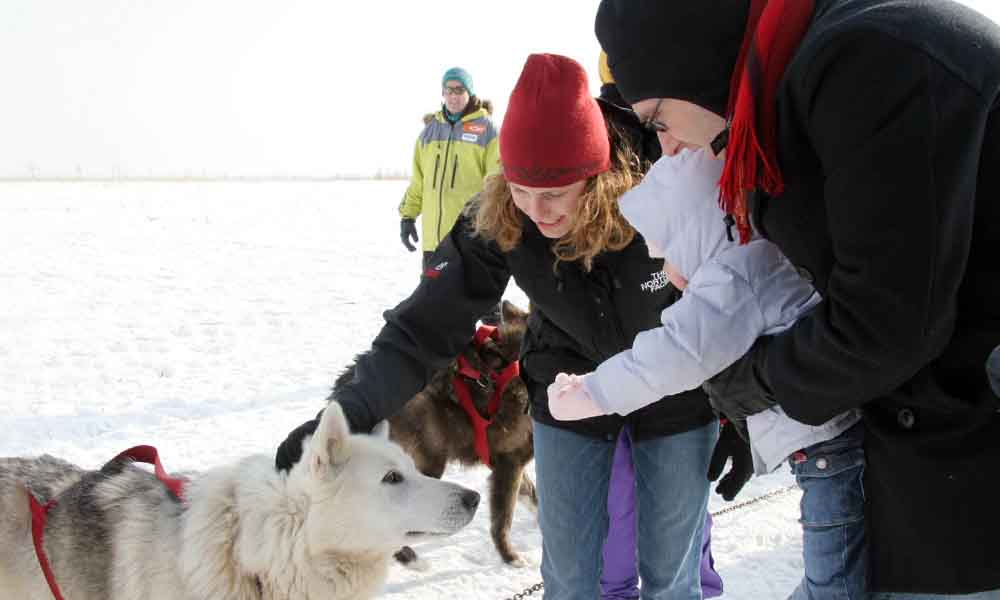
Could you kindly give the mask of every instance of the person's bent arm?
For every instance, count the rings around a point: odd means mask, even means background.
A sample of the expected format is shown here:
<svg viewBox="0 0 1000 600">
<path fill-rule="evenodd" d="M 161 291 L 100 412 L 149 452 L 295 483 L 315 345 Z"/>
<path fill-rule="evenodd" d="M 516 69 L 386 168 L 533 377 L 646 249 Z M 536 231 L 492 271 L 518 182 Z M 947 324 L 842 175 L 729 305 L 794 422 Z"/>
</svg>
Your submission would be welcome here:
<svg viewBox="0 0 1000 600">
<path fill-rule="evenodd" d="M 487 142 L 486 151 L 484 154 L 484 162 L 482 171 L 484 178 L 495 174 L 502 173 L 502 167 L 499 154 L 499 138 L 494 125 L 491 123 L 488 135 L 492 135 L 492 139 Z"/>
<path fill-rule="evenodd" d="M 399 216 L 403 219 L 416 219 L 422 212 L 423 178 L 424 178 L 421 161 L 421 140 L 418 139 L 415 145 L 413 157 L 412 172 L 409 186 L 406 190 L 398 208 Z"/>
<path fill-rule="evenodd" d="M 499 301 L 510 276 L 505 259 L 495 245 L 471 236 L 469 220 L 462 216 L 442 242 L 435 253 L 435 264 L 425 272 L 417 289 L 395 308 L 385 312 L 386 323 L 373 342 L 371 352 L 358 359 L 354 379 L 342 388 L 335 399 L 340 403 L 353 431 L 368 432 L 376 423 L 397 413 L 407 401 L 424 387 L 433 372 L 448 365 L 472 339 L 477 320 Z"/>
<path fill-rule="evenodd" d="M 510 277 L 506 261 L 495 245 L 470 236 L 468 219 L 462 215 L 436 252 L 436 265 L 423 275 L 419 286 L 406 300 L 384 314 L 386 323 L 373 342 L 371 351 L 358 359 L 353 380 L 342 386 L 333 399 L 341 405 L 352 432 L 369 432 L 377 423 L 401 410 L 405 403 L 424 387 L 434 371 L 444 367 L 457 356 L 474 335 L 477 319 L 499 301 Z M 315 430 L 318 418 L 294 429 L 279 446 L 276 455 L 276 467 L 280 470 L 290 469 L 301 456 L 302 439 Z"/>
<path fill-rule="evenodd" d="M 833 262 L 821 305 L 784 334 L 773 337 L 763 356 L 761 373 L 774 398 L 792 418 L 815 425 L 896 389 L 941 353 L 954 330 L 955 300 L 966 264 L 973 211 L 980 140 L 967 134 L 978 115 L 980 100 L 971 88 L 924 54 L 881 34 L 863 33 L 835 42 L 820 54 L 798 91 L 811 139 L 824 173 L 824 204 Z M 772 203 L 792 201 L 779 196 Z"/>
<path fill-rule="evenodd" d="M 605 413 L 628 414 L 670 395 L 696 388 L 744 354 L 764 328 L 762 312 L 748 283 L 740 275 L 720 264 L 710 263 L 702 267 L 689 284 L 681 298 L 661 313 L 662 326 L 638 333 L 631 347 L 604 361 L 586 380 L 587 391 Z"/>
</svg>

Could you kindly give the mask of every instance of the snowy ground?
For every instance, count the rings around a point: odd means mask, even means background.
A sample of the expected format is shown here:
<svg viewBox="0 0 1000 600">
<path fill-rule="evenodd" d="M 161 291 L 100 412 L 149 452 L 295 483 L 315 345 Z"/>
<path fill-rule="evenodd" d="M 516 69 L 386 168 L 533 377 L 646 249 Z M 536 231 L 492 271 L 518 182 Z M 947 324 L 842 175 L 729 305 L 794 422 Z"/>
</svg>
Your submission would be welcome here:
<svg viewBox="0 0 1000 600">
<path fill-rule="evenodd" d="M 403 298 L 417 282 L 418 254 L 407 254 L 399 243 L 395 208 L 406 184 L 402 182 L 341 182 L 333 183 L 0 183 L 0 456 L 53 453 L 87 467 L 98 466 L 124 448 L 143 442 L 157 445 L 169 470 L 203 470 L 251 453 L 270 453 L 290 429 L 316 412 L 339 369 L 368 344 L 381 325 L 381 312 Z M 541 538 L 530 514 L 519 508 L 513 529 L 513 543 L 533 564 L 529 568 L 503 566 L 489 541 L 488 509 L 483 508 L 470 526 L 451 539 L 416 547 L 432 568 L 422 574 L 394 566 L 384 599 L 504 598 L 540 580 Z M 716 519 L 713 550 L 730 599 L 761 600 L 785 598 L 801 574 L 800 533 L 796 521 L 799 493 L 795 492 Z M 740 501 L 792 483 L 790 475 L 781 473 L 750 482 Z M 445 477 L 484 492 L 486 469 L 450 469 Z M 507 297 L 525 306 L 524 294 L 512 286 Z M 726 506 L 713 495 L 712 511 Z"/>
</svg>

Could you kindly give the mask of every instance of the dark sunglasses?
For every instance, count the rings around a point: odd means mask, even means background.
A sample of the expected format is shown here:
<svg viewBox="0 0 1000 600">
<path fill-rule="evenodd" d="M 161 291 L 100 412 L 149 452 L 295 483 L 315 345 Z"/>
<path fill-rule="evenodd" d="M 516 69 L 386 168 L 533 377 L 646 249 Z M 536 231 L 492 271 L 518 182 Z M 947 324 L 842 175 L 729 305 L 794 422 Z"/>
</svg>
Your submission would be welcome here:
<svg viewBox="0 0 1000 600">
<path fill-rule="evenodd" d="M 464 86 L 445 86 L 443 89 L 443 93 L 448 95 L 452 95 L 459 96 L 465 94 L 467 90 Z"/>
</svg>

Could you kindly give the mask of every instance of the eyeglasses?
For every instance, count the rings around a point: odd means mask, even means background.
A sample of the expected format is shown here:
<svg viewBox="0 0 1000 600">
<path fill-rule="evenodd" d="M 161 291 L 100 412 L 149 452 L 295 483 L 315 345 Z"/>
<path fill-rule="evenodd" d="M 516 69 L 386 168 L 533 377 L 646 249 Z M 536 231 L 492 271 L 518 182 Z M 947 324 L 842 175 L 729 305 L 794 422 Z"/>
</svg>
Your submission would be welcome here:
<svg viewBox="0 0 1000 600">
<path fill-rule="evenodd" d="M 661 121 L 656 120 L 662 103 L 664 99 L 660 98 L 654 108 L 654 109 L 646 119 L 641 122 L 641 126 L 647 131 L 653 133 L 664 133 L 668 131 L 669 127 Z"/>
<path fill-rule="evenodd" d="M 466 93 L 467 89 L 463 86 L 445 86 L 443 89 L 443 94 L 447 95 L 451 95 L 460 96 Z"/>
</svg>

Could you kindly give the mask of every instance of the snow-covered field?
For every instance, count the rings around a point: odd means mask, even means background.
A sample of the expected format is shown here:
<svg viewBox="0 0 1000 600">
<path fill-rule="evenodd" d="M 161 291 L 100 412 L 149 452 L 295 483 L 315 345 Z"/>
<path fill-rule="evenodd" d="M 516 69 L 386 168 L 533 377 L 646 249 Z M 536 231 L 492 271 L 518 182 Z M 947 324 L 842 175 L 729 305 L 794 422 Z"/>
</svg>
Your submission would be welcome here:
<svg viewBox="0 0 1000 600">
<path fill-rule="evenodd" d="M 317 412 L 338 370 L 368 344 L 381 325 L 381 312 L 403 299 L 417 282 L 419 258 L 401 247 L 395 210 L 405 182 L 341 182 L 333 183 L 0 183 L 0 456 L 52 453 L 93 469 L 128 446 L 143 443 L 157 445 L 169 471 L 202 470 L 251 453 L 271 454 L 290 429 Z M 452 538 L 416 547 L 432 568 L 424 573 L 393 567 L 384 599 L 505 598 L 540 580 L 541 538 L 530 514 L 520 508 L 513 527 L 512 542 L 533 564 L 526 568 L 507 567 L 498 559 L 489 537 L 488 507 L 484 506 L 470 526 Z M 800 531 L 796 522 L 799 493 L 795 492 L 718 518 L 713 534 L 716 562 L 726 584 L 726 599 L 761 600 L 786 598 L 801 575 Z M 791 476 L 783 472 L 750 482 L 738 499 L 744 500 L 792 483 Z M 452 468 L 445 477 L 484 492 L 487 470 Z M 511 285 L 507 297 L 526 306 L 522 293 Z M 711 510 L 727 505 L 713 495 Z"/>
</svg>

